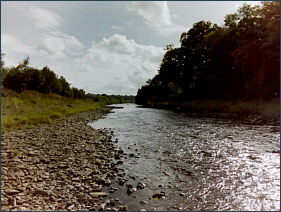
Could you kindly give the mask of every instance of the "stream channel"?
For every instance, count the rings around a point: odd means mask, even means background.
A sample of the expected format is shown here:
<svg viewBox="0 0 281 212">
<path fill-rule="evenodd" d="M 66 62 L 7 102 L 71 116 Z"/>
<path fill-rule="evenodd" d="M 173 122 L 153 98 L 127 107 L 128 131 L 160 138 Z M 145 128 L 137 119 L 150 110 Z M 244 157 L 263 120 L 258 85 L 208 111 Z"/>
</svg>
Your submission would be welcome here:
<svg viewBox="0 0 281 212">
<path fill-rule="evenodd" d="M 172 211 L 183 210 L 187 211 L 218 210 L 253 211 L 260 210 L 271 211 L 280 210 L 280 126 L 262 125 L 247 123 L 242 123 L 232 118 L 203 116 L 168 110 L 145 108 L 140 107 L 134 104 L 122 104 L 123 109 L 114 109 L 107 116 L 89 124 L 96 129 L 102 129 L 106 128 L 109 132 L 113 131 L 112 141 L 118 139 L 117 148 L 122 149 L 128 154 L 121 158 L 123 164 L 118 164 L 119 173 L 124 174 L 124 178 L 128 180 L 124 186 L 120 186 L 115 180 L 111 186 L 119 187 L 118 191 L 109 194 L 111 198 L 119 198 L 132 211 L 143 210 Z M 135 188 L 138 182 L 144 183 L 146 188 L 127 194 L 126 184 L 132 184 Z M 158 199 L 152 198 L 153 194 L 165 191 L 165 196 Z M 129 157 L 129 153 L 134 153 L 135 157 Z M 109 187 L 105 187 L 104 191 L 108 192 Z"/>
</svg>

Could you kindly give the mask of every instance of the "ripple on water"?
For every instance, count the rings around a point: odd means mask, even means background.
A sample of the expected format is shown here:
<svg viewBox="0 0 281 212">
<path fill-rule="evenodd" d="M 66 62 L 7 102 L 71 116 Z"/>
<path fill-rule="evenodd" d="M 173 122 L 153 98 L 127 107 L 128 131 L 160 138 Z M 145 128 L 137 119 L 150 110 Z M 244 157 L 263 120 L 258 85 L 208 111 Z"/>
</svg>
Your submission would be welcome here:
<svg viewBox="0 0 281 212">
<path fill-rule="evenodd" d="M 141 108 L 131 105 L 124 105 L 124 109 L 115 111 L 104 118 L 92 123 L 93 128 L 107 128 L 114 131 L 114 135 L 119 141 L 117 145 L 128 153 L 135 152 L 136 147 L 141 158 L 129 158 L 119 165 L 127 175 L 136 175 L 136 180 L 130 180 L 131 185 L 140 180 L 147 185 L 146 189 L 135 192 L 135 198 L 122 193 L 122 188 L 118 193 L 114 194 L 128 204 L 130 210 L 138 210 L 144 208 L 151 210 L 173 210 L 177 209 L 188 210 L 280 210 L 280 154 L 271 153 L 275 150 L 280 150 L 280 127 L 272 126 L 244 125 L 228 118 L 220 118 L 204 117 L 164 110 Z M 162 190 L 166 193 L 165 199 L 156 201 L 149 199 L 153 194 Z M 145 205 L 138 203 L 143 200 L 149 202 Z"/>
</svg>

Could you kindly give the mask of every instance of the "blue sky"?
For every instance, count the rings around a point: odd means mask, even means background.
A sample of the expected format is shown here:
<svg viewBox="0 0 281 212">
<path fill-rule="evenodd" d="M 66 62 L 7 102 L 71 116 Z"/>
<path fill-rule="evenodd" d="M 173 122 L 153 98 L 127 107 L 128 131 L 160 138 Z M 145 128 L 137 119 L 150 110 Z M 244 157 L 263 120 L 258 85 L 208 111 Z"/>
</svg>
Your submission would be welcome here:
<svg viewBox="0 0 281 212">
<path fill-rule="evenodd" d="M 73 86 L 84 90 L 88 93 L 95 93 L 136 95 L 138 89 L 156 74 L 164 54 L 164 48 L 168 44 L 180 45 L 179 40 L 182 32 L 187 32 L 194 23 L 203 20 L 222 25 L 226 15 L 235 12 L 245 1 L 155 1 L 67 1 L 1 1 L 1 51 L 6 54 L 4 61 L 8 67 L 15 66 L 28 55 L 30 59 L 30 65 L 40 69 L 47 66 L 59 76 L 63 76 Z M 250 1 L 250 5 L 257 5 L 258 1 Z"/>
</svg>

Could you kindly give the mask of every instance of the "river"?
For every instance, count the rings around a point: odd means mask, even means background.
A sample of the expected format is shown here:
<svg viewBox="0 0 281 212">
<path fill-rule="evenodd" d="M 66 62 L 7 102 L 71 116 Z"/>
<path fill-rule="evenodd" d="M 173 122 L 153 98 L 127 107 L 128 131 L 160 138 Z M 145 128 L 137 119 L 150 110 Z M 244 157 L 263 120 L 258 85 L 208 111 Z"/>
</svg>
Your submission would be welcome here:
<svg viewBox="0 0 281 212">
<path fill-rule="evenodd" d="M 110 186 L 119 186 L 119 190 L 110 194 L 112 198 L 118 198 L 132 210 L 136 211 L 141 209 L 162 211 L 167 210 L 190 210 L 194 211 L 211 210 L 226 210 L 247 211 L 260 210 L 271 211 L 280 210 L 280 126 L 246 124 L 230 118 L 203 116 L 167 110 L 138 107 L 134 104 L 122 104 L 123 109 L 115 109 L 105 117 L 89 124 L 96 129 L 106 129 L 114 133 L 112 140 L 118 139 L 117 148 L 123 149 L 126 154 L 122 160 L 123 164 L 118 165 L 120 169 L 120 176 L 124 176 L 127 181 L 135 187 L 139 181 L 146 185 L 145 189 L 138 190 L 130 195 L 126 193 L 126 186 L 121 186 L 116 183 Z M 165 192 L 165 196 L 159 199 L 151 198 L 155 193 Z M 129 157 L 129 153 L 134 153 L 136 157 Z"/>
</svg>

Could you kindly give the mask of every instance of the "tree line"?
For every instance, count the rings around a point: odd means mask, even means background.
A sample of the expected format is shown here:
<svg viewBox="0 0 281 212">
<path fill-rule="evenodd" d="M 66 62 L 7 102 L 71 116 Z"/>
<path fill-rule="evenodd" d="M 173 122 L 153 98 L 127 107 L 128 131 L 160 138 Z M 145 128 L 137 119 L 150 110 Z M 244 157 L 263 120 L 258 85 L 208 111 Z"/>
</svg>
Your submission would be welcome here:
<svg viewBox="0 0 281 212">
<path fill-rule="evenodd" d="M 79 89 L 75 87 L 71 87 L 70 85 L 63 76 L 58 77 L 54 72 L 47 67 L 47 66 L 40 70 L 29 66 L 29 57 L 27 56 L 18 66 L 9 68 L 5 67 L 5 63 L 3 58 L 5 54 L 1 52 L 1 83 L 5 88 L 13 90 L 20 93 L 24 90 L 34 90 L 46 94 L 53 93 L 64 96 L 68 97 L 77 98 L 83 98 L 92 99 L 96 102 L 102 102 L 106 104 L 112 104 L 131 103 L 135 102 L 135 96 L 131 95 L 115 95 L 97 94 L 85 93 L 84 89 Z"/>
<path fill-rule="evenodd" d="M 87 95 L 86 93 L 86 98 L 91 99 L 92 99 L 96 102 L 104 102 L 106 104 L 115 104 L 130 103 L 134 103 L 135 101 L 135 96 L 131 95 L 115 95 L 97 94 L 92 94 L 88 93 Z"/>
<path fill-rule="evenodd" d="M 165 49 L 167 51 L 164 56 L 157 75 L 147 81 L 147 84 L 141 87 L 138 91 L 136 98 L 136 103 L 145 105 L 152 102 L 180 102 L 197 99 L 221 99 L 225 100 L 244 99 L 260 99 L 269 100 L 280 97 L 280 1 L 267 1 L 255 6 L 244 4 L 233 14 L 226 15 L 224 22 L 224 26 L 219 26 L 208 21 L 202 21 L 195 23 L 191 29 L 187 32 L 182 33 L 180 39 L 181 46 L 175 49 L 173 44 L 167 45 Z"/>
<path fill-rule="evenodd" d="M 34 90 L 46 94 L 53 93 L 64 96 L 68 97 L 79 98 L 85 98 L 85 92 L 83 89 L 79 89 L 75 87 L 71 87 L 69 82 L 62 76 L 58 77 L 55 73 L 46 66 L 41 69 L 34 68 L 29 66 L 29 59 L 28 55 L 21 63 L 20 61 L 18 66 L 9 68 L 4 67 L 4 61 L 3 59 L 4 53 L 1 53 L 1 83 L 5 88 L 13 90 L 19 93 L 26 89 L 29 90 Z"/>
</svg>

